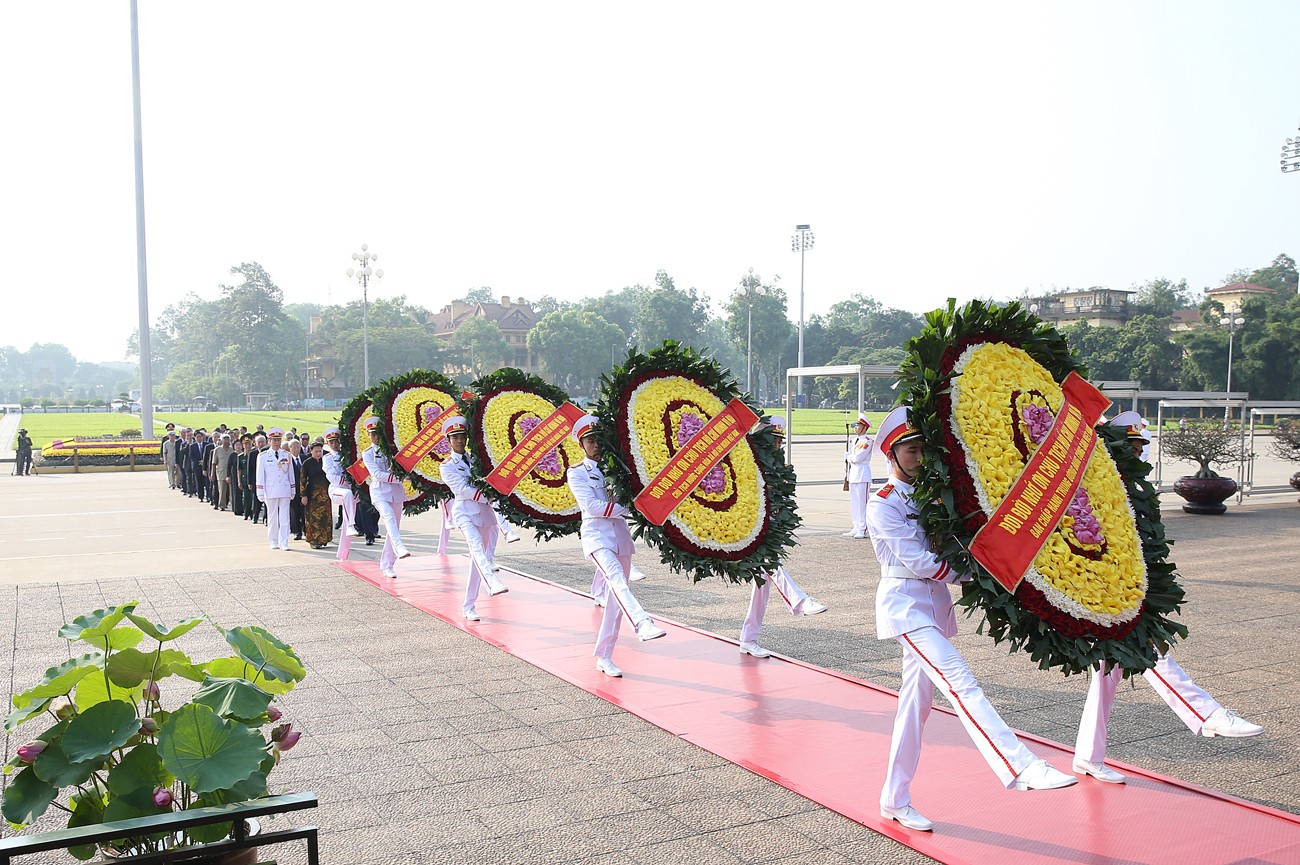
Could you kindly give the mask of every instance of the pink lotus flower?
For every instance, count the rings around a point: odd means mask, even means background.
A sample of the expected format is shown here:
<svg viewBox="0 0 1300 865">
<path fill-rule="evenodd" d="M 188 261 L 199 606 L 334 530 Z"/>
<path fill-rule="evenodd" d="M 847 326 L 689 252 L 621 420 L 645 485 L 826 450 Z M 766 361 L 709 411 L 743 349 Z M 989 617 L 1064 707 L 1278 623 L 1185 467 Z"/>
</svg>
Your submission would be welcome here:
<svg viewBox="0 0 1300 865">
<path fill-rule="evenodd" d="M 47 747 L 47 743 L 38 740 L 27 743 L 18 747 L 17 751 L 17 755 L 24 763 L 33 763 L 37 758 Z"/>
<path fill-rule="evenodd" d="M 157 682 L 153 680 L 147 680 L 144 686 L 143 693 L 144 699 L 154 702 L 160 701 L 160 689 Z"/>
<path fill-rule="evenodd" d="M 146 717 L 141 720 L 141 725 L 140 734 L 148 737 L 152 737 L 158 734 L 159 728 L 157 721 L 151 717 Z"/>
<path fill-rule="evenodd" d="M 279 721 L 282 716 L 282 711 L 272 705 L 267 708 L 266 712 L 268 716 L 269 721 L 273 723 Z"/>
<path fill-rule="evenodd" d="M 278 743 L 278 747 L 281 752 L 289 750 L 299 742 L 302 734 L 298 731 L 291 731 L 286 733 L 282 740 Z"/>
<path fill-rule="evenodd" d="M 170 789 L 165 787 L 158 787 L 153 794 L 153 801 L 156 806 L 160 808 L 169 808 L 174 801 L 174 797 Z"/>
</svg>

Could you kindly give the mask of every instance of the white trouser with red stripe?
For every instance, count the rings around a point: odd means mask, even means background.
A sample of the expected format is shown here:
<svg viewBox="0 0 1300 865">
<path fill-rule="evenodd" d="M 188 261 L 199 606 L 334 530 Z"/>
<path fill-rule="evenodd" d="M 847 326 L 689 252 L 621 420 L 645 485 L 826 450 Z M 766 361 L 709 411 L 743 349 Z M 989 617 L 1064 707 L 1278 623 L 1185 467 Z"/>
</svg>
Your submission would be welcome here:
<svg viewBox="0 0 1300 865">
<path fill-rule="evenodd" d="M 331 484 L 328 489 L 332 504 L 336 507 L 343 507 L 344 519 L 338 545 L 337 557 L 338 561 L 346 561 L 350 554 L 352 539 L 355 533 L 355 516 L 356 498 L 351 488 L 343 485 L 337 485 Z"/>
<path fill-rule="evenodd" d="M 896 637 L 903 648 L 902 681 L 891 742 L 890 761 L 881 797 L 882 807 L 900 808 L 911 803 L 910 783 L 915 774 L 921 751 L 923 727 L 930 712 L 936 685 L 949 702 L 977 748 L 1004 786 L 1011 787 L 1018 774 L 1037 759 L 1022 743 L 989 702 L 959 653 L 937 627 L 922 627 Z"/>
<path fill-rule="evenodd" d="M 493 574 L 493 560 L 497 538 L 495 524 L 479 527 L 468 513 L 462 513 L 461 508 L 453 507 L 456 525 L 464 535 L 470 558 L 470 564 L 463 604 L 463 611 L 474 609 L 481 582 L 487 582 L 491 588 L 500 583 Z"/>
<path fill-rule="evenodd" d="M 631 568 L 631 555 L 620 556 L 610 549 L 597 549 L 588 556 L 593 560 L 604 578 L 606 604 L 602 618 L 593 655 L 598 658 L 610 659 L 618 636 L 622 615 L 626 615 L 630 623 L 635 627 L 649 616 L 633 595 L 626 578 Z"/>
<path fill-rule="evenodd" d="M 868 532 L 866 518 L 867 500 L 870 488 L 870 482 L 856 483 L 850 482 L 849 487 L 849 494 L 850 498 L 852 527 L 855 533 L 866 536 Z"/>
<path fill-rule="evenodd" d="M 1203 689 L 1196 685 L 1184 670 L 1168 655 L 1162 655 L 1154 667 L 1145 671 L 1143 675 L 1161 697 L 1193 733 L 1199 734 L 1203 723 L 1222 706 Z M 1093 673 L 1076 741 L 1075 757 L 1092 762 L 1103 762 L 1106 754 L 1108 721 L 1118 686 L 1122 679 L 1122 670 L 1118 666 L 1107 668 L 1103 665 L 1102 671 Z"/>
<path fill-rule="evenodd" d="M 452 514 L 453 502 L 455 500 L 449 498 L 444 500 L 441 505 L 442 520 L 437 551 L 437 555 L 445 555 L 450 537 L 451 529 L 454 523 L 454 519 Z"/>
<path fill-rule="evenodd" d="M 773 584 L 793 615 L 797 615 L 797 609 L 808 596 L 793 580 L 783 567 L 779 567 L 775 572 L 765 575 L 761 586 L 755 580 L 752 587 L 750 605 L 740 633 L 740 641 L 745 642 L 756 642 L 762 625 L 771 589 Z"/>
</svg>

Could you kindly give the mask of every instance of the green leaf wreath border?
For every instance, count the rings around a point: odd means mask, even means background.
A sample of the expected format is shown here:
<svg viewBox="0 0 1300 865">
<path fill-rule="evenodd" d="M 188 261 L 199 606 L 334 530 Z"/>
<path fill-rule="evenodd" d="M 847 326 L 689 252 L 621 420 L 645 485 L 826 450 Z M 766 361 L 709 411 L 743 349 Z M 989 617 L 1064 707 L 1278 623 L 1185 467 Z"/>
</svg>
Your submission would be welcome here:
<svg viewBox="0 0 1300 865">
<path fill-rule="evenodd" d="M 739 397 L 761 418 L 764 410 L 744 394 L 733 377 L 711 357 L 704 356 L 689 346 L 670 340 L 646 354 L 632 348 L 623 364 L 602 377 L 601 395 L 591 412 L 601 420 L 602 467 L 618 502 L 632 510 L 635 537 L 644 539 L 659 552 L 662 561 L 675 572 L 689 574 L 696 583 L 712 575 L 737 583 L 752 581 L 755 575 L 774 572 L 795 544 L 794 532 L 801 522 L 795 499 L 795 473 L 775 446 L 771 429 L 765 423 L 748 436 L 765 483 L 767 512 L 765 529 L 760 533 L 759 542 L 749 554 L 740 557 L 705 555 L 685 547 L 664 527 L 654 525 L 633 508 L 633 500 L 643 489 L 627 446 L 629 417 L 626 408 L 630 392 L 648 377 L 658 373 L 669 373 L 691 379 L 725 403 Z"/>
<path fill-rule="evenodd" d="M 472 476 L 484 491 L 485 496 L 496 505 L 500 513 L 511 523 L 532 530 L 538 540 L 549 540 L 577 533 L 581 525 L 581 514 L 576 512 L 572 517 L 552 518 L 526 508 L 517 494 L 504 495 L 483 480 L 495 467 L 488 454 L 482 423 L 482 406 L 486 400 L 504 391 L 515 390 L 532 392 L 557 408 L 570 399 L 565 391 L 535 375 L 513 367 L 506 367 L 480 377 L 457 396 L 457 404 L 466 420 L 469 433 L 469 445 L 475 457 Z"/>
<path fill-rule="evenodd" d="M 408 472 L 393 458 L 399 450 L 396 444 L 396 431 L 391 415 L 392 401 L 409 387 L 422 386 L 442 391 L 455 398 L 459 391 L 458 385 L 441 372 L 424 369 L 414 369 L 403 374 L 387 379 L 372 388 L 373 404 L 372 412 L 381 418 L 380 431 L 380 443 L 384 453 L 390 455 L 390 468 L 396 476 L 410 481 L 411 485 L 424 494 L 419 500 L 422 504 L 419 511 L 412 511 L 408 504 L 403 513 L 417 513 L 439 505 L 443 501 L 452 497 L 450 489 L 445 483 L 435 482 L 416 472 Z"/>
<path fill-rule="evenodd" d="M 1097 428 L 1100 443 L 1115 461 L 1136 516 L 1136 524 L 1147 569 L 1148 589 L 1137 624 L 1120 640 L 1085 634 L 1066 636 L 1022 604 L 1019 595 L 1008 593 L 968 552 L 973 537 L 972 518 L 982 517 L 956 492 L 967 481 L 964 455 L 942 420 L 943 401 L 949 399 L 952 357 L 976 342 L 1002 341 L 1022 348 L 1060 383 L 1071 371 L 1087 376 L 1062 335 L 1014 303 L 1002 307 L 975 300 L 958 309 L 952 300 L 946 308 L 927 313 L 925 329 L 907 344 L 908 355 L 900 366 L 900 402 L 912 406 L 912 420 L 924 435 L 925 458 L 918 472 L 915 495 L 919 517 L 929 536 L 938 541 L 938 558 L 976 578 L 965 584 L 958 604 L 983 615 L 979 630 L 987 629 L 996 643 L 1008 642 L 1011 650 L 1028 652 L 1041 669 L 1060 668 L 1066 675 L 1083 672 L 1102 662 L 1122 667 L 1127 675 L 1153 667 L 1159 653 L 1187 634 L 1187 628 L 1169 617 L 1179 611 L 1184 595 L 1161 523 L 1157 493 L 1145 477 L 1150 467 L 1133 455 L 1124 434 L 1105 425 Z"/>
</svg>

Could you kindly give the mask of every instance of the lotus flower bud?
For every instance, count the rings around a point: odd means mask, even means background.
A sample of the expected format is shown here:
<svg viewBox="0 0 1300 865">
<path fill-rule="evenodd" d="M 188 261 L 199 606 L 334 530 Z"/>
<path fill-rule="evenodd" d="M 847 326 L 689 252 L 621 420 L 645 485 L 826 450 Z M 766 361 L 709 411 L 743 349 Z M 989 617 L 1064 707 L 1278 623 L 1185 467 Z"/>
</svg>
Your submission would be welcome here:
<svg viewBox="0 0 1300 865">
<path fill-rule="evenodd" d="M 278 721 L 282 718 L 283 714 L 278 708 L 272 705 L 267 708 L 266 713 L 270 722 L 274 723 Z"/>
<path fill-rule="evenodd" d="M 51 703 L 49 708 L 59 720 L 70 720 L 75 716 L 76 712 L 74 704 L 67 696 L 54 699 Z"/>
<path fill-rule="evenodd" d="M 172 805 L 174 798 L 170 789 L 166 787 L 159 787 L 154 791 L 153 798 L 154 804 L 160 808 L 168 808 Z"/>
<path fill-rule="evenodd" d="M 17 752 L 18 757 L 25 763 L 32 763 L 47 748 L 47 743 L 38 740 L 27 743 L 18 747 Z"/>
<path fill-rule="evenodd" d="M 279 750 L 283 752 L 289 750 L 297 744 L 301 737 L 301 732 L 297 731 L 290 731 L 285 734 L 283 738 L 278 744 Z"/>
<path fill-rule="evenodd" d="M 160 698 L 160 690 L 158 684 L 155 680 L 149 680 L 144 683 L 143 698 L 156 703 Z"/>
<path fill-rule="evenodd" d="M 281 742 L 286 734 L 292 730 L 292 723 L 286 723 L 277 726 L 272 729 L 270 736 L 272 742 Z"/>
<path fill-rule="evenodd" d="M 152 737 L 158 734 L 159 728 L 157 721 L 151 717 L 146 717 L 141 720 L 141 725 L 140 734 L 148 737 Z"/>
</svg>

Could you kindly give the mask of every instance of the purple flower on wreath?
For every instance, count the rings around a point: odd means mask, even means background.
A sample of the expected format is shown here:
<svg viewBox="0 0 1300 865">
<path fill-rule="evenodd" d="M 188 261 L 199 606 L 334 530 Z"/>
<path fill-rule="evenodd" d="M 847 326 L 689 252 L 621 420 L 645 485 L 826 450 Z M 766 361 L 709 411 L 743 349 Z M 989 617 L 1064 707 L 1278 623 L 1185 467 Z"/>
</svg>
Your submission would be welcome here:
<svg viewBox="0 0 1300 865">
<path fill-rule="evenodd" d="M 679 448 L 683 447 L 697 434 L 702 430 L 705 424 L 702 418 L 691 412 L 683 412 L 680 417 L 677 435 L 677 443 Z M 701 488 L 705 493 L 714 494 L 719 494 L 725 491 L 726 485 L 725 477 L 722 467 L 718 465 L 711 469 L 706 475 L 701 483 Z"/>
<path fill-rule="evenodd" d="M 551 449 L 537 464 L 536 469 L 552 475 L 556 475 L 562 473 L 558 454 L 556 449 Z M 528 436 L 535 429 L 540 425 L 542 419 L 535 417 L 526 417 L 520 421 L 520 427 L 524 437 Z"/>
<path fill-rule="evenodd" d="M 442 413 L 442 408 L 435 404 L 424 406 L 424 426 L 427 426 L 435 421 Z"/>
<path fill-rule="evenodd" d="M 1074 521 L 1072 528 L 1076 538 L 1082 543 L 1099 544 L 1103 542 L 1103 537 L 1100 525 L 1092 509 L 1089 497 L 1083 489 L 1078 489 L 1066 511 L 1066 515 L 1071 516 Z"/>
<path fill-rule="evenodd" d="M 1047 435 L 1054 423 L 1055 418 L 1047 408 L 1031 403 L 1023 408 L 1021 414 L 1028 431 L 1030 439 L 1036 444 L 1040 444 Z"/>
</svg>

